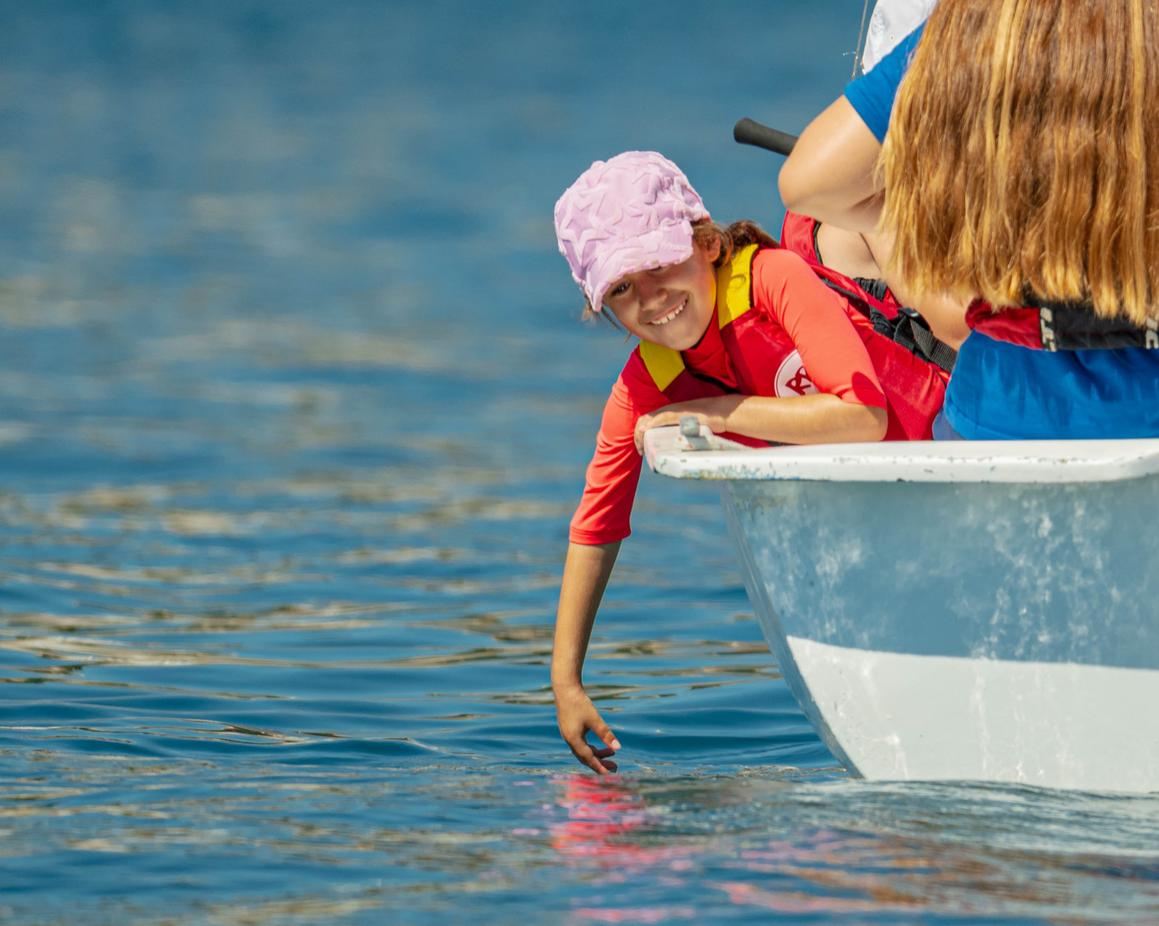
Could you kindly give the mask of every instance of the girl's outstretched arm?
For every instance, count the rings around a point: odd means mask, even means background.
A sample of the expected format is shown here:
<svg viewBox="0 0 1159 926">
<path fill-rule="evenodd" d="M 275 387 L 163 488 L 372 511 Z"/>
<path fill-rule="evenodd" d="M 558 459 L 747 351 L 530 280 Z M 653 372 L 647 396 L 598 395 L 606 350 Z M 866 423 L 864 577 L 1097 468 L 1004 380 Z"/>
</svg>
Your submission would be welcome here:
<svg viewBox="0 0 1159 926">
<path fill-rule="evenodd" d="M 610 758 L 621 746 L 583 688 L 582 669 L 595 617 L 619 550 L 620 542 L 597 545 L 585 545 L 572 542 L 569 546 L 564 568 L 554 638 L 551 677 L 560 733 L 578 760 L 600 774 L 614 772 L 617 766 Z M 605 744 L 593 748 L 585 738 L 589 730 Z"/>
<path fill-rule="evenodd" d="M 835 395 L 820 393 L 796 397 L 778 397 L 727 395 L 672 404 L 639 419 L 635 434 L 637 445 L 641 447 L 645 430 L 655 427 L 677 424 L 682 416 L 691 414 L 716 433 L 728 432 L 785 444 L 802 444 L 879 441 L 886 435 L 889 415 L 884 408 L 846 402 Z"/>
</svg>

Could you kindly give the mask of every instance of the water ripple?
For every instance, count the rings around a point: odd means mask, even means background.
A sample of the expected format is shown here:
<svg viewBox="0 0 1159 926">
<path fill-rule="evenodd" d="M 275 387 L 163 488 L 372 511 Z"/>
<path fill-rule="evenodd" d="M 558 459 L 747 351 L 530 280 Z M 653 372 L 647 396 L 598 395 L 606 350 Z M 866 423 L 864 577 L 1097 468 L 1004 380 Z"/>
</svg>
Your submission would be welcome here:
<svg viewBox="0 0 1159 926">
<path fill-rule="evenodd" d="M 848 72 L 846 12 L 829 1 L 745 12 L 745 41 L 716 6 L 672 0 L 661 17 L 646 6 L 348 0 L 342 3 L 61 2 L 7 5 L 0 37 L 0 600 L 0 918 L 6 923 L 279 924 L 482 923 L 839 922 L 1116 922 L 1159 920 L 1156 800 L 975 786 L 869 785 L 847 778 L 794 703 L 750 613 L 713 489 L 646 478 L 584 669 L 588 689 L 623 743 L 620 776 L 599 782 L 577 768 L 556 731 L 548 665 L 566 530 L 606 391 L 627 351 L 618 334 L 577 324 L 576 296 L 552 243 L 550 203 L 583 165 L 620 147 L 660 147 L 685 166 L 718 215 L 778 220 L 765 169 L 728 148 L 726 125 L 746 111 L 800 125 L 835 95 Z"/>
</svg>

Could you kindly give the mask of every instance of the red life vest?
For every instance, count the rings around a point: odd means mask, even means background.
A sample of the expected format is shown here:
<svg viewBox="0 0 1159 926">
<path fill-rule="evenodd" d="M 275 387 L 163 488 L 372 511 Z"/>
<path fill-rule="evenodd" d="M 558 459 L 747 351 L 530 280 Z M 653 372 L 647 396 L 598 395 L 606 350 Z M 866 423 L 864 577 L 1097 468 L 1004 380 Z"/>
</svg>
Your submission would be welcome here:
<svg viewBox="0 0 1159 926">
<path fill-rule="evenodd" d="M 971 329 L 987 337 L 1029 348 L 1048 351 L 1134 348 L 1159 349 L 1159 321 L 1150 318 L 1145 326 L 1139 327 L 1121 318 L 1100 318 L 1087 306 L 1047 302 L 1040 306 L 1010 307 L 996 310 L 983 300 L 977 300 L 967 309 L 966 322 Z"/>
<path fill-rule="evenodd" d="M 850 278 L 824 265 L 818 249 L 818 236 L 822 223 L 811 217 L 787 211 L 781 228 L 781 247 L 793 251 L 805 259 L 816 270 L 823 270 L 828 281 L 851 280 L 865 294 L 872 296 L 891 319 L 901 307 L 893 293 L 881 280 L 867 280 L 860 278 Z"/>
<path fill-rule="evenodd" d="M 717 272 L 716 313 L 720 335 L 737 383 L 725 385 L 688 368 L 680 352 L 643 340 L 637 349 L 654 384 L 671 403 L 726 393 L 785 397 L 816 392 L 790 335 L 778 325 L 771 324 L 766 314 L 752 310 L 752 262 L 760 247 L 754 244 L 740 249 Z M 889 308 L 847 277 L 810 262 L 812 271 L 838 293 L 848 316 L 866 347 L 887 399 L 889 421 L 886 440 L 929 439 L 933 419 L 941 408 L 948 374 L 874 329 L 870 320 L 851 303 L 850 296 L 882 310 Z"/>
<path fill-rule="evenodd" d="M 817 237 L 821 223 L 811 217 L 787 211 L 781 229 L 781 246 L 798 254 L 812 265 L 822 265 L 818 254 Z"/>
<path fill-rule="evenodd" d="M 933 335 L 927 322 L 914 310 L 903 306 L 882 279 L 850 278 L 824 265 L 820 258 L 817 240 L 822 223 L 810 217 L 790 212 L 786 213 L 782 228 L 782 246 L 802 256 L 827 285 L 846 296 L 854 306 L 873 322 L 875 329 L 924 359 L 933 362 L 948 373 L 956 361 L 956 351 Z"/>
</svg>

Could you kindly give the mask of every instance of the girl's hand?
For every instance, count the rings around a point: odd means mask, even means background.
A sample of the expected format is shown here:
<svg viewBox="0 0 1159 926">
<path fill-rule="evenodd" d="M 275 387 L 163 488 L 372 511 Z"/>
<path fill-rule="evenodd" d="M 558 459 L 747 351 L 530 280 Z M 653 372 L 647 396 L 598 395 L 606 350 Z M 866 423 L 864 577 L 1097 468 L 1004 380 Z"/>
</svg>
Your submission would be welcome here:
<svg viewBox="0 0 1159 926">
<path fill-rule="evenodd" d="M 648 414 L 642 415 L 637 421 L 634 433 L 634 438 L 637 451 L 643 453 L 643 433 L 652 428 L 679 424 L 681 418 L 691 415 L 696 418 L 701 425 L 709 428 L 716 434 L 727 430 L 726 421 L 728 411 L 735 406 L 741 397 L 732 395 L 715 398 L 698 399 L 666 406 Z"/>
<path fill-rule="evenodd" d="M 609 759 L 622 746 L 611 731 L 580 684 L 563 688 L 555 688 L 555 695 L 558 726 L 562 736 L 577 759 L 598 774 L 608 774 L 617 770 L 617 764 Z M 590 729 L 606 746 L 593 747 L 586 741 L 586 734 Z"/>
<path fill-rule="evenodd" d="M 671 404 L 639 418 L 633 435 L 638 452 L 643 452 L 643 434 L 652 427 L 679 424 L 681 418 L 690 415 L 717 434 L 731 433 L 779 443 L 803 444 L 880 441 L 888 431 L 888 413 L 885 408 L 845 401 L 836 395 L 824 393 L 787 397 L 777 397 L 731 394 Z"/>
<path fill-rule="evenodd" d="M 644 450 L 643 441 L 644 433 L 652 428 L 679 424 L 682 417 L 686 417 L 689 413 L 670 411 L 666 409 L 661 409 L 650 414 L 642 415 L 637 421 L 634 433 L 634 439 L 637 452 L 643 454 Z M 699 422 L 703 425 L 707 424 L 706 415 L 695 415 Z"/>
</svg>

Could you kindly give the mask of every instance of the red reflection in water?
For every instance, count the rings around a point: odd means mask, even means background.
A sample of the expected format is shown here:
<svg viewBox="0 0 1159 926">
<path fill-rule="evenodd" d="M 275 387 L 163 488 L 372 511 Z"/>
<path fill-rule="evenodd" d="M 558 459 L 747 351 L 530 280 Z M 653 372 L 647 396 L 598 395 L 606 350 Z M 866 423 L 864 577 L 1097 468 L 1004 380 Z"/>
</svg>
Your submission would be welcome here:
<svg viewBox="0 0 1159 926">
<path fill-rule="evenodd" d="M 650 865 L 665 858 L 672 850 L 661 847 L 636 845 L 631 836 L 644 828 L 647 822 L 647 808 L 642 798 L 614 778 L 595 778 L 584 773 L 576 773 L 563 780 L 563 792 L 558 803 L 567 813 L 567 820 L 552 826 L 553 847 L 568 861 L 595 859 L 618 865 L 628 862 Z"/>
<path fill-rule="evenodd" d="M 563 780 L 559 806 L 566 811 L 567 819 L 551 827 L 553 847 L 565 863 L 574 866 L 599 866 L 604 884 L 622 883 L 645 868 L 653 876 L 672 887 L 687 888 L 688 881 L 678 874 L 695 868 L 693 854 L 703 849 L 699 846 L 647 844 L 650 815 L 643 798 L 616 779 L 598 778 L 578 772 Z M 650 924 L 692 919 L 698 914 L 692 905 L 650 905 L 627 906 L 579 907 L 572 912 L 572 919 L 580 922 L 630 924 Z"/>
<path fill-rule="evenodd" d="M 642 895 L 634 890 L 608 890 L 609 904 L 575 907 L 570 918 L 583 923 L 653 923 L 711 917 L 711 911 L 738 905 L 777 914 L 820 916 L 880 914 L 912 915 L 915 910 L 970 912 L 977 909 L 979 896 L 1045 904 L 1057 903 L 1058 883 L 1036 886 L 1012 882 L 990 862 L 936 839 L 905 838 L 892 834 L 874 835 L 822 828 L 795 833 L 793 839 L 773 838 L 754 846 L 751 832 L 739 846 L 729 833 L 688 835 L 674 833 L 671 807 L 649 807 L 646 795 L 620 779 L 577 773 L 558 780 L 557 806 L 567 817 L 550 826 L 551 844 L 561 861 L 575 868 L 598 868 L 601 886 L 632 884 L 648 888 L 642 893 L 654 896 L 655 888 L 686 901 L 668 906 L 624 904 L 621 898 Z"/>
<path fill-rule="evenodd" d="M 597 908 L 580 908 L 574 912 L 574 918 L 603 923 L 662 923 L 677 919 L 691 919 L 697 914 L 693 907 L 651 907 L 649 908 L 617 909 Z"/>
<path fill-rule="evenodd" d="M 717 861 L 741 875 L 750 871 L 755 878 L 784 877 L 797 881 L 793 886 L 759 885 L 740 879 L 701 880 L 704 858 L 720 848 L 717 841 L 701 837 L 675 843 L 663 824 L 664 813 L 649 808 L 644 797 L 620 779 L 576 773 L 560 780 L 561 790 L 557 805 L 566 812 L 566 820 L 551 826 L 552 846 L 565 863 L 575 866 L 599 866 L 604 884 L 622 884 L 644 873 L 673 888 L 713 895 L 731 905 L 761 908 L 780 913 L 861 913 L 908 910 L 921 902 L 904 884 L 893 884 L 908 867 L 928 871 L 929 860 L 898 857 L 886 841 L 818 830 L 801 841 L 771 840 L 764 849 L 745 848 L 730 859 Z M 705 912 L 692 905 L 630 906 L 579 907 L 571 913 L 575 920 L 598 923 L 655 923 L 696 918 Z M 884 861 L 889 871 L 879 870 Z"/>
</svg>

